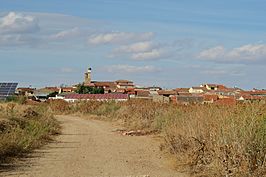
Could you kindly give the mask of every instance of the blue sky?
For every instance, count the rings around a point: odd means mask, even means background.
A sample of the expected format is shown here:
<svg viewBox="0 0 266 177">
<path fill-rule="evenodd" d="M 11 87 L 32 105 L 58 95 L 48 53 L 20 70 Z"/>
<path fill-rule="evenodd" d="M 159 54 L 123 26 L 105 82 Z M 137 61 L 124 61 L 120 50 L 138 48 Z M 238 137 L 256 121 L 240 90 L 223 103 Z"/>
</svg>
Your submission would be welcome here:
<svg viewBox="0 0 266 177">
<path fill-rule="evenodd" d="M 19 82 L 21 86 L 31 86 L 39 87 L 51 85 L 72 84 L 82 82 L 84 72 L 88 66 L 93 67 L 93 80 L 107 80 L 128 79 L 132 80 L 139 86 L 158 85 L 165 88 L 188 87 L 205 83 L 221 83 L 230 86 L 236 86 L 248 89 L 254 88 L 266 88 L 265 72 L 266 66 L 266 0 L 225 0 L 221 1 L 205 0 L 136 0 L 132 1 L 126 0 L 48 0 L 44 1 L 36 0 L 0 0 L 0 81 L 14 81 Z"/>
</svg>

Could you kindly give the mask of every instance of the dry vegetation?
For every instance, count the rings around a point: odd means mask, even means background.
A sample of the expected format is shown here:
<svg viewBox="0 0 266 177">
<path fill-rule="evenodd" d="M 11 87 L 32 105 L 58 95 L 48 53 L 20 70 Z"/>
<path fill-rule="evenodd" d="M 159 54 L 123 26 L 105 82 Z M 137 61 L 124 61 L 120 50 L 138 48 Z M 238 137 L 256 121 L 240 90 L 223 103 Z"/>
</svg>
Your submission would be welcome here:
<svg viewBox="0 0 266 177">
<path fill-rule="evenodd" d="M 96 114 L 108 120 L 119 120 L 127 128 L 133 130 L 144 130 L 148 132 L 154 132 L 161 133 L 165 140 L 162 149 L 168 151 L 175 157 L 177 169 L 185 169 L 191 172 L 196 176 L 264 176 L 266 172 L 266 105 L 257 103 L 232 106 L 198 105 L 184 106 L 171 105 L 156 103 L 148 101 L 132 101 L 121 103 L 82 102 L 70 104 L 63 101 L 54 101 L 49 104 L 50 108 L 57 113 L 62 114 Z"/>
<path fill-rule="evenodd" d="M 52 136 L 59 133 L 59 124 L 53 117 L 52 112 L 48 110 L 43 106 L 28 106 L 22 105 L 15 103 L 2 103 L 0 106 L 0 164 L 7 161 L 19 156 L 25 153 L 29 152 L 35 148 L 39 147 L 50 140 Z"/>
</svg>

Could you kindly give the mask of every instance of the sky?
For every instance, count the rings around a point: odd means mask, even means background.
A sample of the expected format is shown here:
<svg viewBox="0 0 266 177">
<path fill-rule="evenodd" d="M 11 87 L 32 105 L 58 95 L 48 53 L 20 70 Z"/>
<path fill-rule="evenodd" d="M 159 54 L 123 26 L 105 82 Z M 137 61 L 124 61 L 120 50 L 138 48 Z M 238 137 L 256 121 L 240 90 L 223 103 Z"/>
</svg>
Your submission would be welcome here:
<svg viewBox="0 0 266 177">
<path fill-rule="evenodd" d="M 88 67 L 92 68 L 92 80 L 103 81 L 125 79 L 132 80 L 137 86 L 160 86 L 164 88 L 172 88 L 197 86 L 203 83 L 218 83 L 233 87 L 266 89 L 266 0 L 225 0 L 221 1 L 207 0 L 80 0 L 73 1 L 69 0 L 0 0 L 0 82 L 18 82 L 20 86 L 28 86 L 37 87 L 67 85 L 83 82 L 84 73 Z"/>
</svg>

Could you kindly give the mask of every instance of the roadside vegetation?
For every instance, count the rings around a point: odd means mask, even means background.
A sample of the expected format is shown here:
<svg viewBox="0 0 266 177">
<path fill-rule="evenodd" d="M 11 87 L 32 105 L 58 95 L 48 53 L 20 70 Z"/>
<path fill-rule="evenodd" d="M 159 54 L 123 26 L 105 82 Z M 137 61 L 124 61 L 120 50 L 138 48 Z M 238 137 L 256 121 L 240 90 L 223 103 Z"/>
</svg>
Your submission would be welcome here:
<svg viewBox="0 0 266 177">
<path fill-rule="evenodd" d="M 116 102 L 79 102 L 70 104 L 63 101 L 56 100 L 49 103 L 49 108 L 57 114 L 98 115 L 99 118 L 106 120 L 118 121 L 129 130 L 142 130 L 148 133 L 153 133 L 160 134 L 163 138 L 165 142 L 161 145 L 161 149 L 171 154 L 176 160 L 176 169 L 183 170 L 190 172 L 195 176 L 262 176 L 266 174 L 266 104 L 261 103 L 243 104 L 232 106 L 202 105 L 192 105 L 186 106 L 165 104 L 148 101 L 132 100 L 128 102 L 114 103 Z"/>
<path fill-rule="evenodd" d="M 37 148 L 50 141 L 54 135 L 58 134 L 60 130 L 59 123 L 53 118 L 53 114 L 51 111 L 47 110 L 45 106 L 31 106 L 18 104 L 24 101 L 21 97 L 8 103 L 1 103 L 0 106 L 0 164 L 5 163 L 13 159 L 31 151 L 36 148 Z"/>
</svg>

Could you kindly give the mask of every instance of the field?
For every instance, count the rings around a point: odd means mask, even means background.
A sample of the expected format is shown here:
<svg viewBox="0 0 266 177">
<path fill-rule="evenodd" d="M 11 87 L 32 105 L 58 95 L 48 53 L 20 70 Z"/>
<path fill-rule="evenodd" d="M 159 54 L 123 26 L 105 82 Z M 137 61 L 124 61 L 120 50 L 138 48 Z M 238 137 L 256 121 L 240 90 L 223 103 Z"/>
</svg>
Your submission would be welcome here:
<svg viewBox="0 0 266 177">
<path fill-rule="evenodd" d="M 266 172 L 266 105 L 261 103 L 245 104 L 241 104 L 234 106 L 200 105 L 181 106 L 164 104 L 147 101 L 133 101 L 118 103 L 111 102 L 107 103 L 93 102 L 82 102 L 71 104 L 61 101 L 50 102 L 49 106 L 56 114 L 75 114 L 82 115 L 93 114 L 97 115 L 99 119 L 119 122 L 129 130 L 140 130 L 144 131 L 148 134 L 150 133 L 157 134 L 163 137 L 164 141 L 160 149 L 169 153 L 174 157 L 177 170 L 184 171 L 188 171 L 195 176 L 264 176 Z"/>
</svg>

